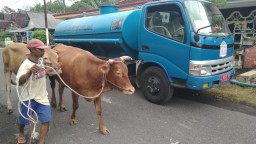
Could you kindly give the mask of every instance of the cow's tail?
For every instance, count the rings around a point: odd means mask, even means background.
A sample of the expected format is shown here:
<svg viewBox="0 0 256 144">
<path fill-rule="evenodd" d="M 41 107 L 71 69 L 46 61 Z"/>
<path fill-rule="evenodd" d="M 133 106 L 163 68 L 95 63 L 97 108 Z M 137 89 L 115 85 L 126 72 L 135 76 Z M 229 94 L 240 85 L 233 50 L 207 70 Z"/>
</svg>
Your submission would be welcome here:
<svg viewBox="0 0 256 144">
<path fill-rule="evenodd" d="M 11 84 L 16 85 L 16 81 L 15 83 L 11 78 Z"/>
</svg>

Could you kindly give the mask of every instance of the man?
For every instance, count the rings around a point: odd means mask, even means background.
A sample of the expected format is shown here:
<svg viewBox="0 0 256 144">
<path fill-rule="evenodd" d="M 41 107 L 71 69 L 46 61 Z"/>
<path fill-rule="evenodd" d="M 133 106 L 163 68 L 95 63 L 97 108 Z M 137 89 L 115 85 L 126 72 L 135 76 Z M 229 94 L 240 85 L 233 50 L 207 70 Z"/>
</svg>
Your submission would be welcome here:
<svg viewBox="0 0 256 144">
<path fill-rule="evenodd" d="M 19 130 L 18 143 L 26 143 L 24 132 L 24 127 L 30 123 L 26 118 L 28 118 L 28 114 L 33 114 L 32 109 L 35 111 L 41 124 L 39 139 L 39 144 L 44 144 L 45 140 L 49 127 L 49 123 L 51 120 L 51 112 L 50 105 L 46 88 L 46 71 L 44 66 L 42 62 L 42 58 L 44 54 L 44 49 L 48 47 L 41 41 L 37 39 L 32 39 L 27 43 L 27 47 L 30 51 L 30 55 L 28 57 L 21 65 L 18 71 L 16 78 L 17 81 L 21 87 L 21 91 L 20 96 L 21 100 L 27 105 L 21 104 L 20 108 L 22 115 L 19 116 Z M 27 106 L 31 107 L 28 110 Z"/>
</svg>

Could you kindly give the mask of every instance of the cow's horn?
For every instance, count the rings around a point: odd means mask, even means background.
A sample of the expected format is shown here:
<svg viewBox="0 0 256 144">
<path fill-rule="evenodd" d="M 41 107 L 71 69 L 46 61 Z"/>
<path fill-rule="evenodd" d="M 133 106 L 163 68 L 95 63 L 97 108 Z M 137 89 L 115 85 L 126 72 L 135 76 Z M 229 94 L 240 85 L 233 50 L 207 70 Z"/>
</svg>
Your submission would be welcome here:
<svg viewBox="0 0 256 144">
<path fill-rule="evenodd" d="M 121 56 L 120 58 L 122 61 L 131 60 L 133 59 L 129 56 Z"/>
<path fill-rule="evenodd" d="M 116 60 L 110 59 L 107 61 L 111 64 L 113 64 L 115 61 Z"/>
</svg>

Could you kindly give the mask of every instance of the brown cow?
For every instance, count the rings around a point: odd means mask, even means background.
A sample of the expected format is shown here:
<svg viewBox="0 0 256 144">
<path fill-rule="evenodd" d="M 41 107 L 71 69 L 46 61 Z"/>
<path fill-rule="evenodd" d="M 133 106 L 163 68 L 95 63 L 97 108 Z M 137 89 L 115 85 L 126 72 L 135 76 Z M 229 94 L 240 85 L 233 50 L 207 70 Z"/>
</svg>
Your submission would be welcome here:
<svg viewBox="0 0 256 144">
<path fill-rule="evenodd" d="M 6 84 L 7 104 L 7 111 L 8 113 L 12 113 L 13 112 L 10 98 L 11 90 L 11 82 L 13 83 L 11 79 L 12 72 L 13 73 L 16 75 L 21 64 L 27 57 L 28 54 L 30 54 L 30 52 L 28 48 L 26 48 L 26 45 L 22 43 L 12 43 L 8 45 L 3 49 L 2 55 L 4 67 L 4 72 Z M 59 74 L 60 72 L 61 74 L 60 66 L 58 62 L 58 56 L 55 50 L 53 50 L 49 48 L 47 48 L 46 50 L 45 48 L 45 53 L 43 57 L 43 62 L 44 62 L 46 66 L 50 66 L 57 70 Z M 50 69 L 47 73 L 49 75 L 54 75 L 55 73 L 55 71 Z"/>
<path fill-rule="evenodd" d="M 133 94 L 135 90 L 130 81 L 128 77 L 128 71 L 127 67 L 124 63 L 122 58 L 127 58 L 127 56 L 108 60 L 109 61 L 102 60 L 98 58 L 89 52 L 82 49 L 64 45 L 63 44 L 59 44 L 53 49 L 56 50 L 59 56 L 59 60 L 62 64 L 61 66 L 62 72 L 61 77 L 66 84 L 73 89 L 72 93 L 73 105 L 73 110 L 72 114 L 70 118 L 70 124 L 73 125 L 77 123 L 76 118 L 76 110 L 78 109 L 79 105 L 78 101 L 79 95 L 85 96 L 84 98 L 88 101 L 94 101 L 96 112 L 98 118 L 99 130 L 104 134 L 110 134 L 103 122 L 101 112 L 102 114 L 101 103 L 101 94 L 105 92 L 111 91 L 112 89 L 116 89 L 120 91 L 124 94 L 129 95 Z M 62 105 L 62 97 L 65 86 L 57 76 L 54 76 L 59 83 L 60 105 Z"/>
</svg>

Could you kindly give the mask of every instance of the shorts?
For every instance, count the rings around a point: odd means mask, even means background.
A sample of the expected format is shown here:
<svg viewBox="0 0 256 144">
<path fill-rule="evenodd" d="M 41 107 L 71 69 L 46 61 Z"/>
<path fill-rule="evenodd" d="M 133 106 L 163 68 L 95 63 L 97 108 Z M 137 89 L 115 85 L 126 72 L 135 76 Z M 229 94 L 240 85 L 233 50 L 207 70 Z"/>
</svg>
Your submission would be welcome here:
<svg viewBox="0 0 256 144">
<path fill-rule="evenodd" d="M 48 122 L 50 122 L 52 118 L 51 117 L 51 109 L 49 105 L 44 105 L 37 102 L 33 99 L 31 101 L 31 108 L 37 113 L 38 119 L 39 121 L 43 123 Z M 24 117 L 28 118 L 27 112 L 28 114 L 28 108 L 21 103 L 21 109 L 20 109 L 23 116 L 26 116 Z M 29 120 L 28 120 L 24 118 L 20 115 L 19 118 L 19 124 L 26 125 L 30 124 L 29 123 Z M 33 113 L 30 109 L 29 114 L 29 115 L 33 114 Z M 24 101 L 25 104 L 28 105 L 28 102 L 30 101 Z M 34 119 L 36 118 L 34 117 L 33 117 Z"/>
</svg>

